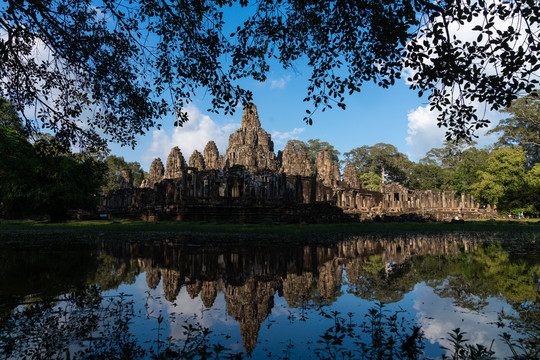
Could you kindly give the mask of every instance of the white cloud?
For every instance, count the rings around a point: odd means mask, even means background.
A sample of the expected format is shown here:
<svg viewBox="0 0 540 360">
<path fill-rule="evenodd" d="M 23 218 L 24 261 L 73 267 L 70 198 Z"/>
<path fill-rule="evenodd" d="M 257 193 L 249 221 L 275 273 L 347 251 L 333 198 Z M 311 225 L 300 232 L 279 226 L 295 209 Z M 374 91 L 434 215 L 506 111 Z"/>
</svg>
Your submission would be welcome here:
<svg viewBox="0 0 540 360">
<path fill-rule="evenodd" d="M 275 130 L 271 133 L 272 139 L 276 145 L 284 145 L 288 140 L 293 139 L 297 139 L 299 134 L 300 134 L 306 129 L 304 128 L 294 128 L 293 130 L 286 132 L 275 131 Z"/>
<path fill-rule="evenodd" d="M 189 121 L 181 127 L 176 127 L 173 129 L 166 129 L 154 130 L 152 134 L 152 143 L 149 149 L 143 157 L 145 161 L 150 161 L 159 156 L 164 164 L 170 151 L 174 146 L 178 146 L 187 162 L 195 149 L 202 153 L 207 143 L 211 140 L 215 142 L 221 154 L 224 154 L 228 144 L 228 136 L 241 125 L 237 123 L 229 123 L 221 126 L 214 121 L 207 115 L 201 113 L 199 109 L 192 105 L 188 105 L 184 110 L 187 112 Z"/>
<path fill-rule="evenodd" d="M 200 294 L 192 299 L 187 290 L 186 286 L 182 286 L 176 298 L 171 302 L 167 300 L 163 288 L 163 279 L 158 287 L 154 290 L 148 289 L 144 273 L 138 276 L 136 286 L 135 295 L 141 299 L 145 299 L 145 306 L 146 314 L 152 318 L 149 325 L 149 321 L 139 322 L 135 322 L 133 325 L 143 332 L 148 330 L 148 326 L 157 326 L 157 318 L 160 314 L 164 319 L 164 323 L 161 327 L 166 334 L 176 340 L 181 339 L 185 339 L 186 335 L 183 326 L 187 324 L 193 324 L 197 323 L 206 328 L 213 328 L 217 327 L 227 329 L 226 333 L 231 334 L 238 326 L 236 321 L 226 313 L 226 303 L 223 291 L 219 290 L 211 308 L 206 308 L 201 299 Z M 221 334 L 214 334 L 215 337 Z"/>
<path fill-rule="evenodd" d="M 218 293 L 211 309 L 206 309 L 199 295 L 192 299 L 187 291 L 186 287 L 183 286 L 174 302 L 174 304 L 166 301 L 166 311 L 170 320 L 172 318 L 176 321 L 169 321 L 170 331 L 169 335 L 176 339 L 184 339 L 186 336 L 183 326 L 189 323 L 197 323 L 206 328 L 211 328 L 217 324 L 223 324 L 226 326 L 235 326 L 234 320 L 228 316 L 223 310 L 227 308 L 223 293 Z M 164 293 L 161 298 L 164 299 Z"/>
<path fill-rule="evenodd" d="M 430 110 L 428 105 L 410 111 L 408 115 L 408 133 L 410 135 L 406 137 L 406 141 L 409 147 L 408 155 L 411 160 L 417 161 L 425 156 L 426 152 L 433 148 L 442 146 L 447 128 L 437 126 L 437 118 L 439 112 Z M 497 139 L 497 135 L 486 135 L 486 132 L 497 124 L 503 115 L 494 111 L 487 111 L 484 115 L 483 111 L 484 107 L 476 105 L 478 116 L 488 119 L 490 123 L 488 127 L 476 131 L 475 134 L 479 137 L 474 139 L 477 143 L 476 147 L 480 148 L 494 143 Z"/>
<path fill-rule="evenodd" d="M 411 110 L 408 115 L 408 134 L 410 135 L 405 138 L 410 150 L 409 150 L 408 154 L 412 161 L 416 161 L 423 157 L 431 148 L 440 147 L 443 143 L 445 132 L 445 128 L 441 128 L 437 126 L 437 113 L 429 110 L 429 106 L 424 107 L 419 107 L 415 110 Z"/>
<path fill-rule="evenodd" d="M 275 80 L 271 80 L 270 85 L 271 83 L 271 88 L 277 88 L 281 89 L 285 88 L 286 84 L 290 81 L 291 77 L 289 74 L 288 76 L 279 78 L 280 79 Z"/>
<path fill-rule="evenodd" d="M 469 339 L 468 344 L 481 344 L 488 347 L 492 346 L 492 350 L 503 359 L 512 355 L 508 347 L 501 341 L 499 336 L 501 332 L 495 324 L 498 320 L 498 312 L 502 311 L 510 316 L 515 314 L 511 306 L 498 299 L 491 297 L 486 299 L 486 304 L 481 310 L 475 311 L 457 306 L 452 298 L 442 298 L 434 292 L 433 288 L 421 282 L 415 286 L 416 299 L 412 307 L 417 310 L 417 320 L 427 340 L 432 344 L 437 343 L 448 348 L 452 348 L 449 338 L 449 334 L 452 330 L 457 328 L 466 333 L 465 338 Z M 479 299 L 471 296 L 471 300 Z"/>
</svg>

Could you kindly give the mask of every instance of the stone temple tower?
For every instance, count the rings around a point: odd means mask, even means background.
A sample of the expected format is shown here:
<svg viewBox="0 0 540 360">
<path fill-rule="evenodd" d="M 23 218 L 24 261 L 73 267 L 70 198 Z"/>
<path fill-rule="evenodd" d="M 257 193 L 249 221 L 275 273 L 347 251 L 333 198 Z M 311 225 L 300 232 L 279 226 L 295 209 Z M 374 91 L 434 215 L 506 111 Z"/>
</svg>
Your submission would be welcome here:
<svg viewBox="0 0 540 360">
<path fill-rule="evenodd" d="M 278 167 L 274 150 L 274 146 L 270 135 L 265 130 L 261 128 L 256 106 L 248 102 L 244 109 L 241 128 L 230 135 L 228 148 L 226 151 L 226 156 L 229 166 L 240 165 L 244 166 L 249 172 L 256 172 L 265 170 L 276 171 Z"/>
</svg>

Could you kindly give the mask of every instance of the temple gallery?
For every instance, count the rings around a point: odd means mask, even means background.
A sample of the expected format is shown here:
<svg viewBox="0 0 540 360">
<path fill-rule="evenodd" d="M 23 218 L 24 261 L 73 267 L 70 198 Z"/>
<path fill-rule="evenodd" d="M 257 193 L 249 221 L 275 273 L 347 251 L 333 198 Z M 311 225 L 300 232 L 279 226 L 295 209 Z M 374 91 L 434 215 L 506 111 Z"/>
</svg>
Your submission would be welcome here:
<svg viewBox="0 0 540 360">
<path fill-rule="evenodd" d="M 276 156 L 271 136 L 261 126 L 256 106 L 248 103 L 244 109 L 241 127 L 230 135 L 228 147 L 224 154 L 220 154 L 214 140 L 207 143 L 202 154 L 195 150 L 187 163 L 179 147 L 172 148 L 164 166 L 160 158 L 153 159 L 148 176 L 138 188 L 134 188 L 129 174 L 126 170 L 120 174 L 118 189 L 101 196 L 99 211 L 111 217 L 135 218 L 147 220 L 229 221 L 245 223 L 265 222 L 269 223 L 328 222 L 355 221 L 388 217 L 445 220 L 456 219 L 472 219 L 493 217 L 495 211 L 488 207 L 480 206 L 469 193 L 456 196 L 455 191 L 410 190 L 397 183 L 381 184 L 380 191 L 364 189 L 359 180 L 357 170 L 353 164 L 346 164 L 341 175 L 339 166 L 332 158 L 328 150 L 320 149 L 313 167 L 305 150 L 298 148 L 291 140 Z"/>
</svg>

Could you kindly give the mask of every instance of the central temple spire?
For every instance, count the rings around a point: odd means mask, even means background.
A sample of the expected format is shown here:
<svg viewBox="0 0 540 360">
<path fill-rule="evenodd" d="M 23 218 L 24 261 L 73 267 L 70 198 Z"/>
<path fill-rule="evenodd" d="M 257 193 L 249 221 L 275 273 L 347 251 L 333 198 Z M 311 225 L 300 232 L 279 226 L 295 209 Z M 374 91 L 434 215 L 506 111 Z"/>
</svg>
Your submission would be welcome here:
<svg viewBox="0 0 540 360">
<path fill-rule="evenodd" d="M 257 112 L 257 107 L 251 103 L 246 103 L 242 120 L 242 127 L 229 136 L 229 145 L 226 151 L 226 158 L 230 166 L 239 165 L 243 166 L 248 171 L 253 173 L 265 170 L 276 171 L 278 167 L 274 150 L 274 146 L 270 135 L 261 126 Z"/>
<path fill-rule="evenodd" d="M 242 121 L 241 126 L 243 128 L 261 128 L 261 123 L 260 125 L 259 117 L 257 111 L 257 107 L 252 103 L 246 103 L 246 104 L 244 108 L 244 113 L 242 117 Z"/>
</svg>

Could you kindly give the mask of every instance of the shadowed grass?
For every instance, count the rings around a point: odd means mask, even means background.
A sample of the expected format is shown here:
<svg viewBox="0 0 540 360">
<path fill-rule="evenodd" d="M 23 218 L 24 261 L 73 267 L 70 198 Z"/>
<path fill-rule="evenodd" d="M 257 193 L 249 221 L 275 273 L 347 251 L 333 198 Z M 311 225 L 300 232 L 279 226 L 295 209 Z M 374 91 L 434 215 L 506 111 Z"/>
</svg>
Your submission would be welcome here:
<svg viewBox="0 0 540 360">
<path fill-rule="evenodd" d="M 412 232 L 420 233 L 463 232 L 514 233 L 540 233 L 540 222 L 537 218 L 533 220 L 503 220 L 467 221 L 461 224 L 443 223 L 417 223 L 411 222 L 389 223 L 372 222 L 331 224 L 284 224 L 278 225 L 256 224 L 225 224 L 194 222 L 167 221 L 151 222 L 132 220 L 103 220 L 81 221 L 68 221 L 61 223 L 52 223 L 24 220 L 10 220 L 0 221 L 0 234 L 19 233 L 46 233 L 71 232 L 82 234 L 104 233 L 108 234 L 121 233 L 139 233 L 216 234 L 299 236 L 321 235 L 326 236 L 339 234 L 344 235 L 366 234 L 393 235 Z"/>
</svg>

